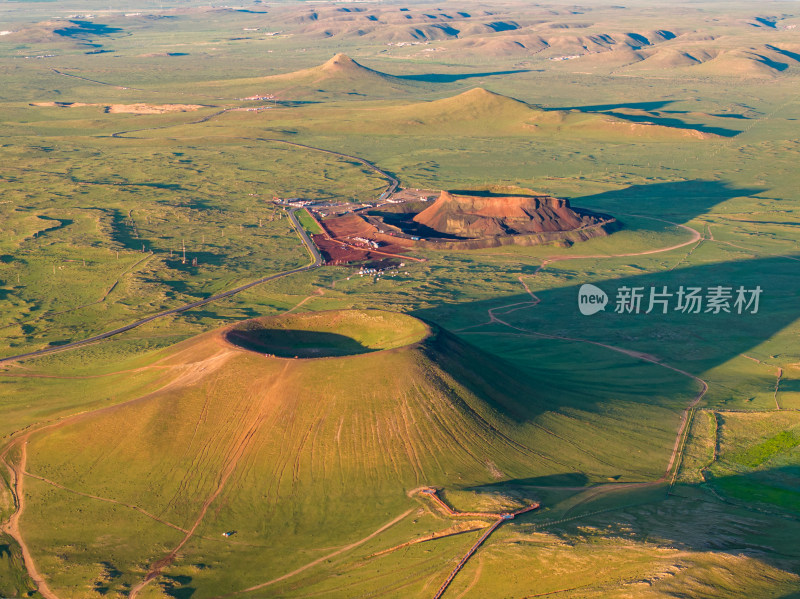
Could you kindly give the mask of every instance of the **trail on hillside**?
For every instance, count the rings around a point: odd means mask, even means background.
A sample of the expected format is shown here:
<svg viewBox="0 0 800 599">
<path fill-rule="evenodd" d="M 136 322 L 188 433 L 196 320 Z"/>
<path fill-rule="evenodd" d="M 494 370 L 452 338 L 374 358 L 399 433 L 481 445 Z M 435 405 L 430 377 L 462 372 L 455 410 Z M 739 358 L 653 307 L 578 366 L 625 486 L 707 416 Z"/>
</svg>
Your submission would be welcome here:
<svg viewBox="0 0 800 599">
<path fill-rule="evenodd" d="M 536 501 L 511 512 L 462 512 L 454 509 L 442 500 L 435 489 L 431 487 L 419 489 L 419 494 L 427 497 L 433 501 L 435 505 L 450 517 L 466 517 L 489 518 L 495 521 L 485 528 L 483 533 L 456 565 L 434 595 L 432 599 L 440 599 L 444 594 L 454 579 L 470 559 L 492 534 L 496 530 L 506 522 L 513 519 L 517 516 L 538 509 L 541 505 Z"/>
<path fill-rule="evenodd" d="M 23 564 L 29 576 L 35 583 L 39 592 L 47 599 L 59 599 L 38 571 L 36 564 L 21 531 L 20 520 L 25 510 L 24 479 L 27 473 L 27 444 L 32 435 L 51 429 L 55 429 L 91 416 L 115 410 L 132 403 L 143 401 L 173 386 L 176 381 L 190 380 L 196 376 L 196 371 L 207 366 L 214 368 L 222 366 L 221 353 L 189 368 L 176 366 L 170 367 L 175 371 L 180 371 L 175 379 L 168 381 L 160 388 L 141 397 L 137 397 L 114 405 L 92 410 L 81 411 L 54 421 L 26 427 L 13 435 L 11 441 L 5 445 L 0 453 L 0 461 L 6 469 L 10 478 L 10 487 L 16 509 L 0 529 L 10 535 L 20 546 L 23 559 Z M 16 462 L 8 457 L 13 448 L 19 448 L 20 456 Z"/>
<path fill-rule="evenodd" d="M 121 506 L 134 510 L 153 520 L 176 530 L 186 533 L 186 529 L 182 528 L 151 513 L 138 506 L 124 502 L 76 490 L 44 477 L 31 473 L 24 469 L 21 473 L 25 476 L 36 479 L 64 491 L 88 498 Z"/>
<path fill-rule="evenodd" d="M 13 493 L 17 504 L 17 509 L 1 529 L 16 540 L 22 552 L 23 562 L 30 577 L 36 585 L 39 593 L 46 599 L 60 599 L 51 589 L 38 571 L 29 549 L 20 531 L 19 521 L 25 508 L 24 483 L 24 473 L 27 461 L 27 447 L 28 439 L 30 432 L 22 440 L 20 446 L 20 458 L 17 464 L 13 465 L 6 461 L 6 456 L 11 446 L 7 447 L 0 456 L 0 460 L 4 463 L 11 476 Z"/>
<path fill-rule="evenodd" d="M 708 390 L 708 383 L 695 375 L 666 363 L 656 356 L 637 351 L 592 340 L 544 333 L 516 326 L 499 317 L 497 313 L 501 311 L 501 317 L 518 310 L 532 308 L 542 302 L 520 275 L 519 280 L 531 300 L 487 309 L 489 321 L 461 329 L 457 332 L 472 334 L 482 334 L 468 330 L 492 324 L 498 324 L 519 332 L 520 334 L 540 337 L 550 339 L 589 344 L 627 355 L 633 358 L 651 363 L 692 379 L 700 385 L 700 391 L 687 406 L 682 413 L 674 445 L 664 474 L 658 479 L 649 484 L 659 484 L 667 480 L 681 454 L 686 432 L 694 410 Z M 555 256 L 545 259 L 528 278 L 533 278 L 550 264 L 564 261 L 584 259 L 612 259 L 650 255 L 668 252 L 707 240 L 699 231 L 688 226 L 658 218 L 639 215 L 630 215 L 666 223 L 688 231 L 692 234 L 689 240 L 666 247 L 642 251 L 608 255 L 565 255 Z"/>
<path fill-rule="evenodd" d="M 218 599 L 244 593 L 255 591 L 285 580 L 303 572 L 323 562 L 343 553 L 359 546 L 374 538 L 392 526 L 396 524 L 411 514 L 415 510 L 409 509 L 365 537 L 359 540 L 340 548 L 333 552 L 317 559 L 288 573 L 263 583 L 227 595 L 211 598 Z"/>
<path fill-rule="evenodd" d="M 262 399 L 259 405 L 255 406 L 250 421 L 244 424 L 238 437 L 229 450 L 224 466 L 220 473 L 216 487 L 203 503 L 194 522 L 178 545 L 165 556 L 152 565 L 142 581 L 131 588 L 128 599 L 135 599 L 144 587 L 161 574 L 162 570 L 174 561 L 178 553 L 189 541 L 203 521 L 210 506 L 222 492 L 242 457 L 250 447 L 257 433 L 270 413 L 266 408 L 267 400 L 271 397 L 273 390 L 279 387 L 291 363 L 287 361 L 283 369 L 265 392 L 261 394 Z"/>
</svg>

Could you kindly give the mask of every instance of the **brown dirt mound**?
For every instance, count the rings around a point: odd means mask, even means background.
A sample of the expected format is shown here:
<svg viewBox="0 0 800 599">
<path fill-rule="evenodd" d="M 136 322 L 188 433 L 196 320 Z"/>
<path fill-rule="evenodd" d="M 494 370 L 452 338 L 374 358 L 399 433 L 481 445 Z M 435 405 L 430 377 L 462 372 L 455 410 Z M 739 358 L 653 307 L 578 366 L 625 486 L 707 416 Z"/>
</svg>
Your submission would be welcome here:
<svg viewBox="0 0 800 599">
<path fill-rule="evenodd" d="M 326 219 L 322 224 L 328 235 L 313 235 L 313 241 L 322 252 L 327 262 L 334 264 L 370 260 L 385 260 L 392 257 L 401 258 L 415 245 L 413 241 L 386 234 L 380 233 L 375 226 L 356 214 L 351 213 L 340 216 Z M 379 248 L 371 248 L 355 238 L 362 238 L 380 243 Z"/>
<path fill-rule="evenodd" d="M 573 230 L 599 223 L 602 219 L 597 215 L 577 211 L 571 208 L 567 200 L 544 195 L 515 196 L 473 195 L 460 195 L 443 191 L 437 200 L 430 206 L 415 216 L 413 220 L 439 232 L 472 239 L 500 235 L 512 235 Z"/>
<path fill-rule="evenodd" d="M 154 105 L 141 103 L 127 105 L 119 104 L 114 104 L 107 107 L 107 112 L 112 113 L 149 114 L 162 114 L 170 112 L 180 112 L 195 111 L 204 107 L 203 105 L 183 104 L 174 104 Z"/>
<path fill-rule="evenodd" d="M 324 221 L 324 225 L 334 237 L 368 236 L 376 232 L 375 228 L 357 215 L 352 213 L 348 213 L 341 216 L 327 219 Z"/>
<path fill-rule="evenodd" d="M 31 106 L 42 107 L 76 108 L 79 107 L 104 107 L 106 113 L 148 114 L 163 114 L 171 112 L 185 112 L 198 110 L 208 106 L 189 104 L 169 104 L 155 105 L 143 103 L 127 104 L 115 104 L 109 105 L 97 103 L 69 102 L 35 102 L 30 104 Z"/>
</svg>

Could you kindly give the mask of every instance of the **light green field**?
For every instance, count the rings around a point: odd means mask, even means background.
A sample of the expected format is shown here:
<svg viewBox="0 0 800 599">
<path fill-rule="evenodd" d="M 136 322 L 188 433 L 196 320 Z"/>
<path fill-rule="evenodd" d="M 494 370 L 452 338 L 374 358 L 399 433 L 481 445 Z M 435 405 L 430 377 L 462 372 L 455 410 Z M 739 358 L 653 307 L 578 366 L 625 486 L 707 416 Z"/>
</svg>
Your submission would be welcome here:
<svg viewBox="0 0 800 599">
<path fill-rule="evenodd" d="M 363 164 L 281 140 L 361 157 L 397 177 L 404 187 L 453 190 L 517 185 L 570 199 L 572 205 L 613 215 L 625 225 L 618 233 L 571 246 L 507 247 L 446 253 L 427 251 L 377 280 L 340 265 L 298 273 L 77 349 L 0 366 L 0 596 L 39 596 L 8 523 L 18 507 L 13 480 L 27 447 L 21 534 L 56 597 L 128 597 L 154 563 L 180 548 L 138 597 L 211 598 L 271 582 L 240 597 L 431 597 L 488 522 L 449 518 L 411 489 L 433 484 L 456 510 L 496 510 L 535 499 L 542 508 L 501 526 L 458 575 L 444 597 L 796 597 L 800 591 L 797 542 L 800 381 L 797 312 L 798 210 L 797 183 L 800 53 L 795 2 L 686 4 L 671 12 L 635 2 L 626 10 L 570 4 L 482 6 L 250 4 L 237 9 L 142 1 L 126 4 L 71 0 L 0 5 L 0 110 L 0 357 L 69 343 L 309 262 L 307 253 L 274 197 L 373 202 L 387 182 Z M 615 314 L 614 295 L 619 287 L 683 286 L 763 287 L 758 314 Z M 218 337 L 217 327 L 288 312 L 265 334 L 259 324 L 248 353 Z M 588 282 L 607 291 L 612 304 L 589 318 L 577 312 L 578 288 Z M 118 113 L 105 107 L 136 104 L 200 104 L 199 110 L 158 114 Z M 299 210 L 301 226 L 316 234 L 316 224 Z M 276 101 L 243 100 L 253 94 L 276 94 Z M 343 51 L 359 64 L 328 60 Z M 93 104 L 68 107 L 33 105 L 54 102 Z"/>
<path fill-rule="evenodd" d="M 67 421 L 63 426 L 30 437 L 26 471 L 62 487 L 34 484 L 26 491 L 32 504 L 22 520 L 36 553 L 55 555 L 74 565 L 50 580 L 69 596 L 80 596 L 82 582 L 95 575 L 87 569 L 107 558 L 121 574 L 112 586 L 117 592 L 143 576 L 141 559 L 154 563 L 170 541 L 177 543 L 181 535 L 167 529 L 155 538 L 139 527 L 139 517 L 112 533 L 104 523 L 113 521 L 121 505 L 135 505 L 184 530 L 190 528 L 202 503 L 219 488 L 219 508 L 202 519 L 194 539 L 181 550 L 187 563 L 204 563 L 207 542 L 223 543 L 210 564 L 191 578 L 208 595 L 260 583 L 301 565 L 340 538 L 357 540 L 418 503 L 406 493 L 425 484 L 472 488 L 506 478 L 517 482 L 572 472 L 584 483 L 657 479 L 667 460 L 683 399 L 682 381 L 663 380 L 661 397 L 642 397 L 632 385 L 602 398 L 562 388 L 559 408 L 548 405 L 559 383 L 543 373 L 525 374 L 440 332 L 423 345 L 323 360 L 286 360 L 221 348 L 213 334 L 179 345 L 158 363 L 172 368 L 173 383 L 144 400 Z M 362 343 L 392 348 L 393 338 L 365 339 L 358 330 L 374 335 L 382 329 L 364 325 L 374 319 L 384 320 L 397 340 L 418 338 L 427 328 L 412 318 L 367 312 L 348 312 L 279 318 L 272 330 L 313 331 L 320 336 L 347 330 Z M 59 513 L 63 536 L 54 537 L 46 523 Z M 68 542 L 80 529 L 88 535 L 85 543 Z M 225 530 L 237 530 L 230 543 L 217 540 Z M 56 562 L 44 560 L 42 567 L 59 572 Z M 120 502 L 112 505 L 78 492 Z M 127 548 L 109 555 L 109 544 Z M 628 460 L 631 450 L 640 456 L 634 464 Z M 482 364 L 480 374 L 472 371 L 473 364 Z M 105 447 L 99 462 L 96 447 Z"/>
</svg>

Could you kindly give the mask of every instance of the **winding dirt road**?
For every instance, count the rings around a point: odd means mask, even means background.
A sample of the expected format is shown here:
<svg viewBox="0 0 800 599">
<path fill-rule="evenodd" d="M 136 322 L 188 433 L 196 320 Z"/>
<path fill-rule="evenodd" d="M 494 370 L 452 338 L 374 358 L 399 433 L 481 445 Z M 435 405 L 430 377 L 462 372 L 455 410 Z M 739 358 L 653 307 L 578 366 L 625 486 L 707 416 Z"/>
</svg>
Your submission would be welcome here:
<svg viewBox="0 0 800 599">
<path fill-rule="evenodd" d="M 16 510 L 1 529 L 16 540 L 20 547 L 25 567 L 30 577 L 36 585 L 39 593 L 46 599 L 60 599 L 51 589 L 38 571 L 29 549 L 20 531 L 19 521 L 25 508 L 24 481 L 24 473 L 27 461 L 27 445 L 30 432 L 22 440 L 20 444 L 20 457 L 17 465 L 13 466 L 6 462 L 5 458 L 9 450 L 10 446 L 0 455 L 0 459 L 6 466 L 12 478 L 13 493 L 17 506 Z"/>
<path fill-rule="evenodd" d="M 439 497 L 436 489 L 430 487 L 420 489 L 418 493 L 429 498 L 450 517 L 474 517 L 495 519 L 493 523 L 486 528 L 484 532 L 457 564 L 435 593 L 432 599 L 440 599 L 459 572 L 461 571 L 468 561 L 491 535 L 496 530 L 503 524 L 521 514 L 538 509 L 540 504 L 535 502 L 512 512 L 496 513 L 468 512 L 461 512 L 453 509 Z"/>
<path fill-rule="evenodd" d="M 506 310 L 500 315 L 504 316 L 518 310 L 532 308 L 542 301 L 530 288 L 523 278 L 519 277 L 520 282 L 532 300 L 487 309 L 489 321 L 461 329 L 457 332 L 469 334 L 471 329 L 492 324 L 499 324 L 525 335 L 530 335 L 550 339 L 590 344 L 623 354 L 670 370 L 693 380 L 701 386 L 698 393 L 683 411 L 674 446 L 664 474 L 658 480 L 646 484 L 659 484 L 666 481 L 677 463 L 684 444 L 685 434 L 694 410 L 709 389 L 706 381 L 686 371 L 663 362 L 660 358 L 649 354 L 592 340 L 544 333 L 516 326 L 499 317 L 497 313 Z M 691 233 L 691 238 L 683 242 L 666 247 L 636 252 L 608 255 L 597 254 L 587 255 L 563 255 L 546 258 L 528 278 L 533 278 L 550 264 L 564 261 L 584 259 L 612 259 L 650 255 L 673 251 L 706 240 L 700 232 L 688 226 L 658 218 L 639 215 L 629 215 L 665 223 L 681 228 Z"/>
</svg>

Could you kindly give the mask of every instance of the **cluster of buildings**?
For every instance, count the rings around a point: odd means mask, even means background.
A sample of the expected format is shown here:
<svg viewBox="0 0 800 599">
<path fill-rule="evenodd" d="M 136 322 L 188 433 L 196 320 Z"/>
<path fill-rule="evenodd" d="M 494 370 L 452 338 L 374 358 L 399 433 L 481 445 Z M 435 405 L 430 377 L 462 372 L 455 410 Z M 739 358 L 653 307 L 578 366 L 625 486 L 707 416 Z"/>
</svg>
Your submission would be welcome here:
<svg viewBox="0 0 800 599">
<path fill-rule="evenodd" d="M 371 240 L 367 238 L 356 236 L 351 239 L 353 242 L 370 247 L 374 249 L 378 249 L 381 245 L 378 241 Z"/>
<path fill-rule="evenodd" d="M 429 41 L 401 41 L 399 42 L 389 42 L 385 44 L 388 46 L 403 47 L 407 46 L 424 45 L 428 45 Z"/>
<path fill-rule="evenodd" d="M 363 266 L 358 271 L 359 276 L 374 276 L 380 278 L 383 274 L 388 273 L 391 271 L 398 271 L 399 268 L 406 265 L 402 262 L 399 266 L 393 265 L 382 268 L 371 267 Z"/>
<path fill-rule="evenodd" d="M 270 100 L 274 100 L 277 98 L 272 94 L 258 94 L 250 96 L 241 98 L 237 98 L 237 100 L 244 101 L 259 101 Z"/>
</svg>

